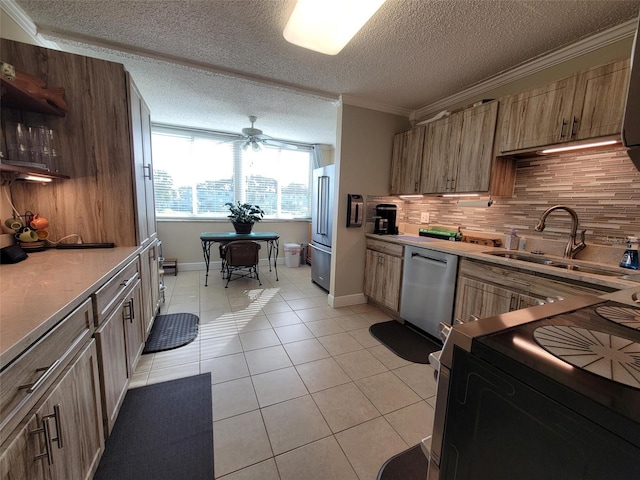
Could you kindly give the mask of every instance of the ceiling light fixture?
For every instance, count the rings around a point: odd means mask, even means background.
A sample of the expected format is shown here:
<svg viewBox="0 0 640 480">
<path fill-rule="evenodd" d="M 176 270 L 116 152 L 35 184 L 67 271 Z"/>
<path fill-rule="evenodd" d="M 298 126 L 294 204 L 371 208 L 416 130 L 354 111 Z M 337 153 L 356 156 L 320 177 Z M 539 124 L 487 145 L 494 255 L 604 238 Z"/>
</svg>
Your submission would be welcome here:
<svg viewBox="0 0 640 480">
<path fill-rule="evenodd" d="M 555 153 L 567 151 L 578 150 L 616 144 L 619 143 L 619 140 L 608 140 L 604 141 L 586 144 L 568 146 L 564 147 L 559 147 L 548 149 L 542 150 L 541 153 L 544 154 Z"/>
<path fill-rule="evenodd" d="M 283 33 L 285 39 L 291 43 L 324 54 L 337 55 L 362 27 L 375 13 L 386 0 L 298 0 L 296 5 Z"/>
</svg>

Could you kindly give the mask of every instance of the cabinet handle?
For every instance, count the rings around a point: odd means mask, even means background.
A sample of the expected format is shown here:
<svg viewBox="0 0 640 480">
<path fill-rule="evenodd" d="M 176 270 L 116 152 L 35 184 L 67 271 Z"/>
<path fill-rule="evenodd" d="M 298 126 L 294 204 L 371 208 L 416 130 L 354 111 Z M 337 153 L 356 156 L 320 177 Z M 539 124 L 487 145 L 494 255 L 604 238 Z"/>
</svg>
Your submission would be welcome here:
<svg viewBox="0 0 640 480">
<path fill-rule="evenodd" d="M 579 120 L 575 117 L 577 116 L 573 116 L 572 118 L 571 137 L 572 138 L 576 136 L 577 132 L 576 133 L 576 128 L 579 122 Z"/>
<path fill-rule="evenodd" d="M 55 370 L 60 363 L 62 359 L 58 359 L 52 364 L 48 367 L 40 368 L 35 369 L 36 372 L 45 371 L 36 382 L 29 384 L 24 384 L 19 386 L 18 389 L 21 390 L 27 389 L 27 393 L 31 394 L 39 388 L 45 381 Z"/>
<path fill-rule="evenodd" d="M 144 178 L 148 178 L 149 180 L 153 180 L 153 175 L 152 168 L 151 164 L 146 164 L 148 165 L 143 165 L 143 169 L 146 169 L 148 173 L 144 173 Z"/>
<path fill-rule="evenodd" d="M 49 448 L 51 448 L 51 443 L 55 441 L 57 443 L 58 449 L 63 449 L 62 432 L 62 426 L 60 410 L 60 405 L 56 404 L 53 408 L 55 413 L 44 416 L 42 420 L 47 420 L 53 418 L 55 422 L 56 432 L 57 437 L 53 438 L 51 434 L 50 430 L 48 430 L 49 444 Z"/>
<path fill-rule="evenodd" d="M 124 309 L 127 309 L 123 311 L 124 320 L 127 321 L 127 320 L 131 323 L 133 323 L 134 317 L 133 303 L 131 299 L 125 304 L 123 305 Z"/>
<path fill-rule="evenodd" d="M 450 189 L 453 191 L 455 191 L 455 185 L 456 179 L 454 178 L 451 179 L 451 184 Z"/>
<path fill-rule="evenodd" d="M 51 454 L 52 450 L 51 437 L 49 425 L 49 417 L 44 417 L 42 420 L 42 427 L 29 432 L 31 436 L 32 435 L 37 435 L 40 433 L 44 433 L 44 445 L 45 451 L 42 453 L 34 456 L 34 460 L 37 460 L 46 458 L 48 465 L 53 465 L 53 458 Z"/>
<path fill-rule="evenodd" d="M 563 117 L 562 121 L 561 126 L 560 138 L 564 138 L 565 136 L 565 128 L 567 124 L 567 122 Z"/>
</svg>

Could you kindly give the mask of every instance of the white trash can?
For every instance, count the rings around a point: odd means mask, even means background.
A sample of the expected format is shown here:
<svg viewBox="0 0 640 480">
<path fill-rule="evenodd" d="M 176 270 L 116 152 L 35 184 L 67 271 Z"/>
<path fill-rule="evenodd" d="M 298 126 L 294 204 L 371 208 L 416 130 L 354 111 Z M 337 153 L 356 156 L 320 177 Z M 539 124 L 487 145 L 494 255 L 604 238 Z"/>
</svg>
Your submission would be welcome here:
<svg viewBox="0 0 640 480">
<path fill-rule="evenodd" d="M 285 263 L 285 267 L 295 268 L 299 267 L 300 263 L 300 257 L 301 247 L 299 244 L 291 243 L 284 243 Z"/>
</svg>

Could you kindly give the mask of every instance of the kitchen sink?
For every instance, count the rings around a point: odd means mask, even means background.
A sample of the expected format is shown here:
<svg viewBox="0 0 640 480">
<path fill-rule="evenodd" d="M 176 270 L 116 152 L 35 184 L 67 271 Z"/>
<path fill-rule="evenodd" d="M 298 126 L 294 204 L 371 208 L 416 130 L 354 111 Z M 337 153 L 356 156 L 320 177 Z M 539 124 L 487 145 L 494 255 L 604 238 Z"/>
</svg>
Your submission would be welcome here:
<svg viewBox="0 0 640 480">
<path fill-rule="evenodd" d="M 500 251 L 483 252 L 489 255 L 548 266 L 575 272 L 592 274 L 606 276 L 618 277 L 625 274 L 615 267 L 610 268 L 576 263 L 569 260 L 558 258 L 552 258 L 534 254 L 529 254 L 517 252 Z"/>
</svg>

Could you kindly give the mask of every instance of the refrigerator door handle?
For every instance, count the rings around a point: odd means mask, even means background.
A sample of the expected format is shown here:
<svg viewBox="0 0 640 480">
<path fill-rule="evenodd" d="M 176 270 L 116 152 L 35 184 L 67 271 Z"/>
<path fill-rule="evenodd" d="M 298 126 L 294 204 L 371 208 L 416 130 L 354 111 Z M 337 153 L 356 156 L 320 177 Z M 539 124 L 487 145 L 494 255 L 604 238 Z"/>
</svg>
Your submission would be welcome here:
<svg viewBox="0 0 640 480">
<path fill-rule="evenodd" d="M 327 235 L 328 231 L 328 204 L 329 182 L 330 180 L 328 176 L 320 176 L 318 179 L 318 197 L 317 214 L 318 222 L 316 228 L 316 233 L 323 235 Z"/>
<path fill-rule="evenodd" d="M 330 249 L 325 249 L 318 246 L 312 243 L 311 242 L 310 247 L 313 249 L 327 254 L 331 254 L 332 253 Z"/>
</svg>

